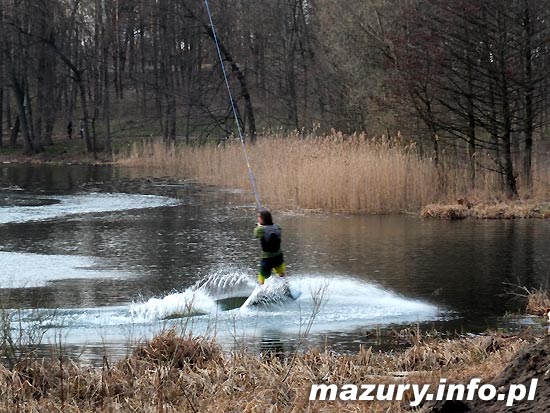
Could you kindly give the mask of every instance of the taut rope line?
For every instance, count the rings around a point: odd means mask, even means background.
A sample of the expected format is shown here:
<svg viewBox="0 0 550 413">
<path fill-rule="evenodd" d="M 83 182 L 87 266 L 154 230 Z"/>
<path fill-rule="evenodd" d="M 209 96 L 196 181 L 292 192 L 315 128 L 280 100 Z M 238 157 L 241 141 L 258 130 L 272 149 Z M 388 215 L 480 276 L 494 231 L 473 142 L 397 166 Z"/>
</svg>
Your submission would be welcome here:
<svg viewBox="0 0 550 413">
<path fill-rule="evenodd" d="M 234 101 L 228 79 L 225 67 L 221 53 L 213 21 L 208 2 L 208 0 L 205 0 L 205 4 L 208 15 L 213 36 L 215 43 L 218 56 L 222 70 L 231 105 L 237 127 L 248 170 L 251 183 L 253 189 L 258 210 L 262 209 L 256 186 L 255 180 L 250 163 L 243 136 Z"/>
</svg>

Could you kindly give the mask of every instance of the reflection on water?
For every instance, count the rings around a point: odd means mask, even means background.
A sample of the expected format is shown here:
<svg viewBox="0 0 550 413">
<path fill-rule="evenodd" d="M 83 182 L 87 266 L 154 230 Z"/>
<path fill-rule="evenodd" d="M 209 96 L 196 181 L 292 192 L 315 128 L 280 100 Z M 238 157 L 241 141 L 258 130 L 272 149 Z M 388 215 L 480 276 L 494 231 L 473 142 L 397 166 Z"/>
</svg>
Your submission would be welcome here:
<svg viewBox="0 0 550 413">
<path fill-rule="evenodd" d="M 315 303 L 315 290 L 321 281 L 331 286 L 322 310 L 316 317 L 309 344 L 332 345 L 339 349 L 354 349 L 367 341 L 372 328 L 418 322 L 450 329 L 477 331 L 494 325 L 496 317 L 520 305 L 506 294 L 506 283 L 538 287 L 548 280 L 550 222 L 546 221 L 428 221 L 409 216 L 302 216 L 274 213 L 283 230 L 285 255 L 292 284 L 303 292 L 297 303 L 263 310 L 244 311 L 239 308 L 254 288 L 259 246 L 250 234 L 256 218 L 251 194 L 203 187 L 189 182 L 150 179 L 131 169 L 82 165 L 60 166 L 5 165 L 0 167 L 0 299 L 7 308 L 60 308 L 76 333 L 67 332 L 66 339 L 70 344 L 95 343 L 120 343 L 130 336 L 146 335 L 172 324 L 192 323 L 195 331 L 214 332 L 223 342 L 241 342 L 262 349 L 269 342 L 285 348 L 299 341 Z M 195 317 L 178 318 L 191 312 Z"/>
</svg>

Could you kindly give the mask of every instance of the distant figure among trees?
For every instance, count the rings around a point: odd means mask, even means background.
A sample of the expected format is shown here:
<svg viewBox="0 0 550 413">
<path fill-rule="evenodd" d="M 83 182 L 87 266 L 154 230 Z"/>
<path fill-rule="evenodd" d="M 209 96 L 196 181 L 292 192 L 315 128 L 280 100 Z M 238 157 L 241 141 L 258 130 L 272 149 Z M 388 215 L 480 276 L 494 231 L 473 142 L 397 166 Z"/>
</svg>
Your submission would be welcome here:
<svg viewBox="0 0 550 413">
<path fill-rule="evenodd" d="M 69 140 L 72 140 L 73 129 L 73 125 L 72 120 L 69 120 L 68 124 L 67 125 L 67 136 Z"/>
<path fill-rule="evenodd" d="M 80 121 L 80 137 L 83 141 L 85 137 L 84 130 L 85 124 L 84 126 L 84 121 L 82 118 Z"/>
</svg>

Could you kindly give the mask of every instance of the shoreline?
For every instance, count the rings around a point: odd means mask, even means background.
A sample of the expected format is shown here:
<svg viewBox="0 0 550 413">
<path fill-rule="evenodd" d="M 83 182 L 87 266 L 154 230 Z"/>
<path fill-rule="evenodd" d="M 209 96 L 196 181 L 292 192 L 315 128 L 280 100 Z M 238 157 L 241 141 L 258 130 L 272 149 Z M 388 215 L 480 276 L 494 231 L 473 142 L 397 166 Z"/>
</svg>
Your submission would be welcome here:
<svg viewBox="0 0 550 413">
<path fill-rule="evenodd" d="M 101 156 L 95 159 L 84 153 L 77 155 L 64 156 L 67 154 L 52 154 L 44 153 L 32 156 L 28 155 L 8 155 L 0 153 L 0 164 L 4 164 L 7 165 L 12 164 L 47 165 L 111 165 L 115 164 L 111 157 Z"/>
</svg>

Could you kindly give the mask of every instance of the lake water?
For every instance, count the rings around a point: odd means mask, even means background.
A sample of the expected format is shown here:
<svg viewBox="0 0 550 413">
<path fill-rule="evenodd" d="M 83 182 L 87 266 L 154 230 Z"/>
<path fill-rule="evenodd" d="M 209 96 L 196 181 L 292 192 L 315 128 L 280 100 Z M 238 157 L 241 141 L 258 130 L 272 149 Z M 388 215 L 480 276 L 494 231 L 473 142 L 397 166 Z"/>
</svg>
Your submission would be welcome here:
<svg viewBox="0 0 550 413">
<path fill-rule="evenodd" d="M 62 342 L 68 351 L 94 360 L 106 353 L 114 357 L 123 356 L 136 343 L 172 326 L 196 335 L 214 337 L 227 349 L 243 346 L 255 351 L 273 347 L 289 351 L 310 346 L 328 346 L 337 351 L 354 351 L 361 345 L 393 345 L 391 341 L 380 342 L 381 331 L 400 330 L 417 324 L 425 328 L 474 333 L 499 326 L 499 318 L 508 311 L 517 311 L 521 303 L 507 293 L 511 288 L 505 283 L 535 287 L 547 285 L 550 273 L 550 222 L 539 220 L 491 221 L 449 221 L 425 220 L 412 216 L 388 216 L 302 215 L 274 212 L 275 220 L 283 227 L 283 243 L 291 288 L 302 293 L 296 301 L 249 307 L 241 305 L 254 290 L 260 245 L 252 236 L 256 215 L 253 196 L 247 192 L 209 188 L 192 182 L 148 178 L 144 171 L 104 166 L 44 166 L 0 164 L 0 303 L 13 318 L 12 327 L 32 336 L 39 332 L 42 344 Z"/>
</svg>

